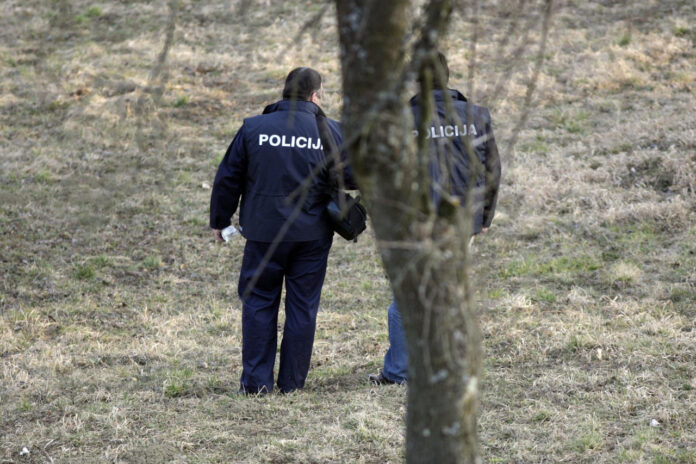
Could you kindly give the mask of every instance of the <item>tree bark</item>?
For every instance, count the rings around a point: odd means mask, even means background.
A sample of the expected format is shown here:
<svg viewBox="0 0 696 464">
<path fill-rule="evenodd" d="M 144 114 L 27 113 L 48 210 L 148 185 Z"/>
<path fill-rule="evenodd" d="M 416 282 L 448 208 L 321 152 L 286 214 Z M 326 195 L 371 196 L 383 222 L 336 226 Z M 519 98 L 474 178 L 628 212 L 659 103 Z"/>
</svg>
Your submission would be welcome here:
<svg viewBox="0 0 696 464">
<path fill-rule="evenodd" d="M 409 68 L 404 42 L 413 27 L 408 12 L 416 8 L 407 0 L 336 0 L 341 50 L 344 102 L 343 118 L 345 137 L 349 145 L 350 161 L 367 204 L 381 255 L 401 311 L 409 348 L 409 370 L 406 454 L 408 463 L 475 463 L 480 461 L 476 427 L 480 362 L 480 334 L 472 306 L 468 282 L 468 248 L 469 236 L 461 208 L 456 204 L 433 211 L 429 201 L 430 181 L 427 175 L 428 154 L 427 147 L 418 148 L 413 135 L 413 121 L 407 104 L 406 85 Z M 433 0 L 427 11 L 423 35 L 413 54 L 415 59 L 434 50 L 451 14 L 451 2 Z"/>
</svg>

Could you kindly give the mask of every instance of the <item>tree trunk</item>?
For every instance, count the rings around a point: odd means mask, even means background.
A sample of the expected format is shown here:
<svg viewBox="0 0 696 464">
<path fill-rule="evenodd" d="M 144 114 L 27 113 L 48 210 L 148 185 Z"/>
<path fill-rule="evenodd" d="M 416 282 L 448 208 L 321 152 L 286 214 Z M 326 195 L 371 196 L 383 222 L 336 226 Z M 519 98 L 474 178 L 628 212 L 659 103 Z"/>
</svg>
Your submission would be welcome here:
<svg viewBox="0 0 696 464">
<path fill-rule="evenodd" d="M 429 203 L 430 180 L 427 175 L 428 148 L 418 150 L 413 135 L 413 121 L 407 103 L 405 38 L 412 26 L 408 13 L 416 8 L 407 0 L 336 0 L 341 48 L 344 101 L 343 117 L 345 137 L 349 144 L 350 160 L 368 207 L 381 255 L 402 313 L 410 356 L 406 446 L 407 463 L 479 463 L 476 424 L 480 362 L 480 338 L 468 287 L 468 234 L 461 208 L 456 206 L 433 211 Z M 426 28 L 433 26 L 420 42 L 420 50 L 426 52 L 436 47 L 438 35 L 446 26 L 452 6 L 446 1 L 432 1 Z"/>
</svg>

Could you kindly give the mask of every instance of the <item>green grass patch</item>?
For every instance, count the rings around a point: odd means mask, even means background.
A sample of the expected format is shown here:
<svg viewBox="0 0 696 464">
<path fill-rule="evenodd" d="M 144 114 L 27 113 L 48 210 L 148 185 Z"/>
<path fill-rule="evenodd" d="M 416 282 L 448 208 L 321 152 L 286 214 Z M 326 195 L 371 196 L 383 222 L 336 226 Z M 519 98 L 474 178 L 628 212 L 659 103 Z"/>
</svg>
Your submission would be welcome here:
<svg viewBox="0 0 696 464">
<path fill-rule="evenodd" d="M 630 439 L 629 443 L 630 449 L 638 450 L 642 450 L 646 448 L 656 440 L 658 433 L 657 428 L 644 426 L 635 431 L 634 436 Z"/>
<path fill-rule="evenodd" d="M 627 33 L 622 35 L 618 42 L 617 42 L 619 46 L 624 47 L 628 46 L 631 42 L 632 38 L 631 34 Z"/>
<path fill-rule="evenodd" d="M 491 289 L 488 293 L 488 298 L 492 300 L 499 300 L 503 298 L 506 294 L 504 290 L 497 288 L 493 289 Z"/>
<path fill-rule="evenodd" d="M 182 368 L 171 372 L 167 377 L 164 388 L 164 395 L 169 398 L 175 398 L 189 395 L 191 392 L 191 380 L 193 376 L 193 371 L 188 368 Z"/>
<path fill-rule="evenodd" d="M 577 438 L 570 441 L 570 448 L 574 451 L 582 453 L 599 450 L 603 447 L 604 441 L 604 436 L 598 428 L 598 426 L 594 423 L 585 425 Z"/>
<path fill-rule="evenodd" d="M 615 284 L 618 282 L 623 283 L 634 283 L 639 281 L 643 277 L 643 272 L 639 266 L 635 263 L 626 261 L 619 261 L 612 264 L 607 271 L 607 278 L 610 283 Z"/>
<path fill-rule="evenodd" d="M 696 290 L 689 287 L 678 287 L 672 289 L 670 293 L 669 299 L 674 303 L 689 302 L 696 302 Z"/>
<path fill-rule="evenodd" d="M 556 294 L 553 292 L 544 288 L 537 288 L 534 293 L 532 300 L 538 302 L 551 303 L 555 303 L 557 300 Z"/>
<path fill-rule="evenodd" d="M 193 181 L 193 177 L 191 173 L 186 171 L 183 171 L 178 173 L 175 180 L 175 185 L 184 185 L 191 184 Z"/>
<path fill-rule="evenodd" d="M 565 346 L 566 350 L 570 353 L 576 353 L 581 351 L 590 350 L 596 348 L 597 346 L 596 342 L 587 334 L 572 334 L 567 342 Z"/>
<path fill-rule="evenodd" d="M 40 183 L 45 184 L 51 183 L 53 180 L 52 175 L 49 170 L 41 169 L 35 174 L 33 178 L 36 182 Z"/>
<path fill-rule="evenodd" d="M 621 142 L 611 146 L 603 150 L 599 150 L 596 154 L 607 155 L 615 155 L 621 153 L 629 153 L 629 154 L 633 152 L 635 147 L 632 143 L 625 142 Z"/>
<path fill-rule="evenodd" d="M 617 252 L 619 257 L 626 259 L 632 255 L 641 255 L 650 253 L 654 251 L 664 238 L 664 234 L 661 230 L 662 224 L 647 222 L 628 224 L 617 226 L 612 226 L 607 229 L 610 233 L 607 237 L 608 241 L 604 245 Z"/>
<path fill-rule="evenodd" d="M 90 260 L 91 264 L 95 266 L 94 267 L 98 268 L 111 267 L 114 265 L 114 261 L 112 257 L 104 255 L 98 255 Z"/>
<path fill-rule="evenodd" d="M 319 381 L 323 383 L 329 382 L 335 380 L 339 377 L 350 375 L 352 372 L 352 367 L 348 365 L 341 365 L 339 366 L 332 366 L 317 368 L 312 371 L 312 376 L 316 378 Z"/>
<path fill-rule="evenodd" d="M 677 450 L 659 450 L 653 451 L 652 455 L 653 463 L 656 464 L 692 464 L 696 463 L 696 451 L 687 449 L 681 449 Z"/>
<path fill-rule="evenodd" d="M 689 38 L 692 42 L 696 44 L 696 28 L 691 28 L 683 26 L 678 26 L 674 28 L 673 32 L 676 37 L 683 38 Z"/>
<path fill-rule="evenodd" d="M 206 380 L 206 390 L 218 394 L 222 394 L 234 392 L 234 391 L 230 384 L 222 379 L 213 377 L 211 377 Z"/>
<path fill-rule="evenodd" d="M 632 463 L 640 462 L 642 453 L 638 450 L 628 449 L 621 449 L 617 455 L 618 462 L 623 463 L 629 463 L 634 464 Z"/>
<path fill-rule="evenodd" d="M 37 259 L 25 272 L 26 277 L 32 279 L 36 279 L 46 277 L 50 275 L 53 269 L 51 263 L 42 259 Z"/>
<path fill-rule="evenodd" d="M 151 271 L 159 269 L 162 265 L 163 264 L 161 258 L 158 256 L 150 255 L 143 259 L 142 263 L 145 268 L 146 269 Z"/>
<path fill-rule="evenodd" d="M 573 134 L 582 134 L 585 132 L 584 127 L 580 124 L 576 122 L 570 122 L 564 126 L 565 130 L 570 133 Z"/>
<path fill-rule="evenodd" d="M 686 37 L 690 35 L 691 31 L 692 30 L 687 27 L 683 26 L 676 26 L 673 31 L 674 35 L 677 37 Z"/>
<path fill-rule="evenodd" d="M 96 6 L 92 6 L 83 13 L 79 14 L 74 17 L 74 21 L 78 24 L 84 24 L 94 19 L 101 17 L 103 13 L 100 7 Z"/>
<path fill-rule="evenodd" d="M 224 157 L 225 153 L 224 149 L 217 154 L 213 157 L 211 159 L 211 166 L 216 167 L 221 163 Z"/>
<path fill-rule="evenodd" d="M 100 7 L 96 6 L 93 6 L 89 8 L 85 14 L 87 18 L 96 18 L 100 17 L 104 14 L 103 13 Z"/>
<path fill-rule="evenodd" d="M 528 257 L 522 260 L 517 260 L 512 262 L 500 273 L 500 277 L 504 278 L 530 276 L 552 276 L 560 274 L 589 272 L 594 271 L 600 268 L 602 263 L 600 258 L 590 255 L 581 255 L 579 256 L 565 256 L 543 260 L 537 260 L 536 258 Z"/>
<path fill-rule="evenodd" d="M 189 101 L 189 97 L 187 96 L 179 96 L 175 101 L 173 105 L 176 108 L 182 107 L 186 105 Z"/>
<path fill-rule="evenodd" d="M 23 398 L 22 400 L 17 407 L 18 412 L 26 412 L 30 411 L 34 408 L 33 407 L 31 403 L 27 398 Z"/>
<path fill-rule="evenodd" d="M 201 216 L 194 216 L 187 219 L 187 223 L 192 226 L 197 227 L 203 227 L 207 225 L 208 225 L 208 221 L 205 217 Z"/>
<path fill-rule="evenodd" d="M 96 273 L 92 265 L 88 264 L 81 264 L 76 266 L 73 272 L 73 277 L 78 280 L 88 281 L 94 279 L 96 275 Z"/>
<path fill-rule="evenodd" d="M 549 150 L 549 145 L 547 140 L 539 136 L 537 136 L 533 141 L 525 142 L 520 144 L 520 151 L 530 153 L 547 154 Z"/>
<path fill-rule="evenodd" d="M 560 108 L 556 108 L 547 116 L 551 123 L 558 127 L 562 128 L 567 132 L 571 134 L 578 135 L 585 134 L 587 122 L 591 114 L 588 110 L 582 110 L 570 111 Z"/>
</svg>

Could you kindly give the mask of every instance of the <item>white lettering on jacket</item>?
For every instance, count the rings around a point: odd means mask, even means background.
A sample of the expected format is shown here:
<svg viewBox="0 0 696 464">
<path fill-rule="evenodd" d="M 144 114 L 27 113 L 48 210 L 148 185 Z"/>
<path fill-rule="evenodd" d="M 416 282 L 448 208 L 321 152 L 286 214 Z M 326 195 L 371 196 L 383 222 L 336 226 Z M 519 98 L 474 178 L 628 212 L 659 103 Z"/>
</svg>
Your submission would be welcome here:
<svg viewBox="0 0 696 464">
<path fill-rule="evenodd" d="M 426 133 L 426 139 L 444 138 L 442 137 L 450 138 L 470 135 L 474 136 L 478 135 L 475 125 L 471 123 L 468 127 L 463 124 L 461 125 L 449 125 L 431 126 Z M 413 130 L 414 135 L 418 136 L 418 130 Z"/>
<path fill-rule="evenodd" d="M 272 134 L 259 134 L 258 144 L 261 146 L 267 144 L 273 147 L 297 148 L 314 149 L 324 149 L 320 138 L 297 136 L 292 136 Z"/>
</svg>

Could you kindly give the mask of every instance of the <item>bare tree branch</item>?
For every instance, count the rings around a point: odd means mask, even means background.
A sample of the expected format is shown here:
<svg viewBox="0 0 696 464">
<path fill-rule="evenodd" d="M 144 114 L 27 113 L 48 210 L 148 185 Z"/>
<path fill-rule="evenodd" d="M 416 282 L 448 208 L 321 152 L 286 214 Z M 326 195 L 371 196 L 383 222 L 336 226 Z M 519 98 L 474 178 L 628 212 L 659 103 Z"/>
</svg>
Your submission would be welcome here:
<svg viewBox="0 0 696 464">
<path fill-rule="evenodd" d="M 512 132 L 511 140 L 506 148 L 506 153 L 511 153 L 521 129 L 525 125 L 532 106 L 532 100 L 540 72 L 544 62 L 546 50 L 548 34 L 550 27 L 554 4 L 553 0 L 545 0 L 545 6 L 541 40 L 539 46 L 539 51 L 536 57 L 535 66 L 532 77 L 528 85 L 526 94 L 523 106 L 523 110 L 519 120 Z"/>
<path fill-rule="evenodd" d="M 161 102 L 161 98 L 164 92 L 164 88 L 168 80 L 169 76 L 167 68 L 167 57 L 174 41 L 174 36 L 178 11 L 180 2 L 177 0 L 169 0 L 169 15 L 165 32 L 165 39 L 163 47 L 151 72 L 149 78 L 148 86 L 142 92 L 136 103 L 135 109 L 135 113 L 137 117 L 136 132 L 136 141 L 140 150 L 145 152 L 147 149 L 146 139 L 143 131 L 145 123 L 144 120 L 146 113 L 147 93 L 152 94 L 154 103 L 159 106 Z"/>
<path fill-rule="evenodd" d="M 276 60 L 280 60 L 285 55 L 294 47 L 298 45 L 303 35 L 307 32 L 317 27 L 328 10 L 328 9 L 331 4 L 330 0 L 326 0 L 322 8 L 305 22 L 292 40 L 281 51 L 276 58 Z"/>
</svg>

